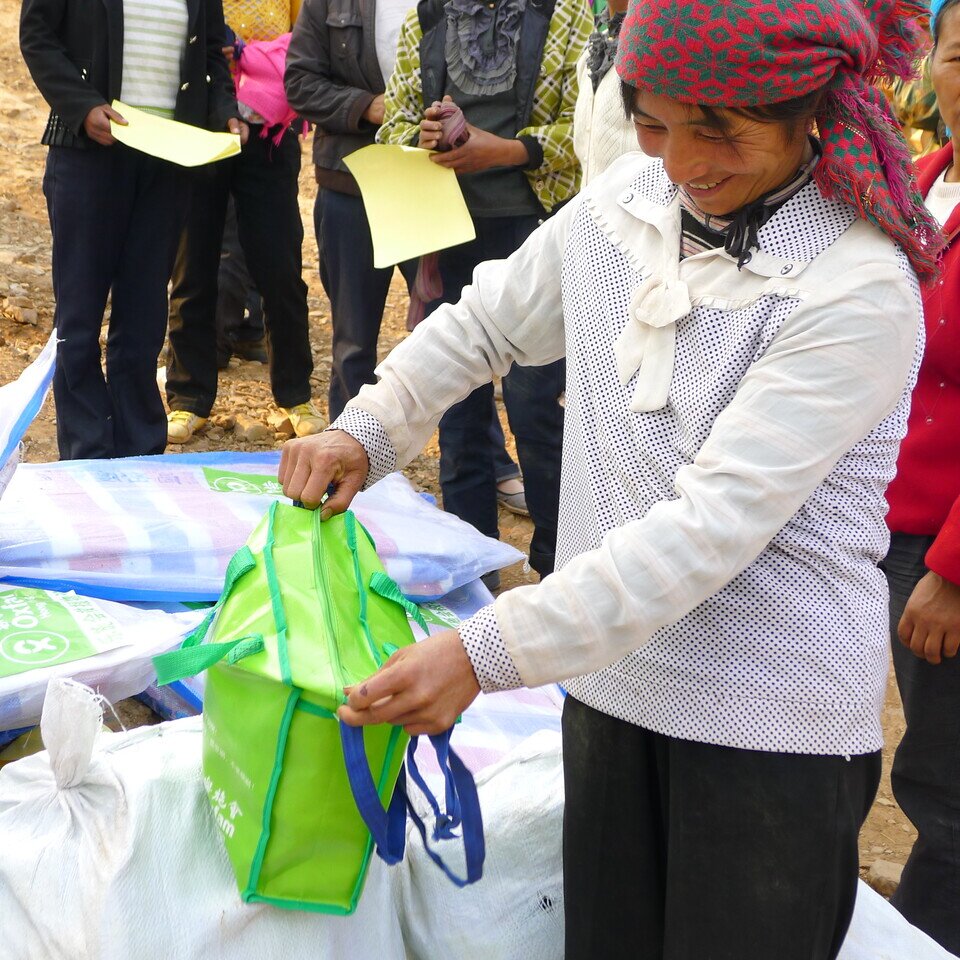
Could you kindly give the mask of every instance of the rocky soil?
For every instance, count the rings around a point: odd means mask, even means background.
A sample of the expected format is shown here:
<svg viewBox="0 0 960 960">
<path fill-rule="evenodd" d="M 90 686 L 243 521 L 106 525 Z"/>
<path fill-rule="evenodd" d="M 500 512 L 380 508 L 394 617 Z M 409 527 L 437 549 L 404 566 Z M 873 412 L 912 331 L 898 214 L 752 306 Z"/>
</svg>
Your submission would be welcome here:
<svg viewBox="0 0 960 960">
<path fill-rule="evenodd" d="M 49 229 L 41 184 L 46 149 L 39 145 L 47 111 L 23 64 L 16 43 L 19 9 L 18 0 L 0 0 L 0 110 L 5 134 L 0 140 L 0 384 L 13 380 L 40 349 L 50 333 L 54 305 L 51 285 Z M 206 430 L 182 449 L 190 451 L 279 448 L 289 435 L 289 427 L 271 399 L 265 365 L 234 360 L 221 376 L 218 400 Z M 892 890 L 916 833 L 893 799 L 888 778 L 892 752 L 903 731 L 902 712 L 892 673 L 883 716 L 888 745 L 884 751 L 884 774 L 878 797 L 860 838 L 861 873 L 886 894 Z M 309 304 L 314 362 L 314 395 L 324 409 L 329 369 L 330 311 L 317 277 L 317 251 L 312 235 L 312 208 L 315 191 L 309 159 L 309 143 L 305 143 L 300 199 L 307 237 L 304 250 L 304 275 L 309 287 Z M 26 460 L 34 462 L 56 460 L 55 411 L 49 398 L 26 437 Z M 390 293 L 380 346 L 385 353 L 404 336 L 405 292 L 398 275 Z M 406 472 L 412 481 L 438 496 L 436 438 Z M 530 522 L 501 510 L 501 536 L 524 551 L 531 532 Z M 519 564 L 504 572 L 504 589 L 536 579 Z M 129 724 L 150 722 L 149 710 L 134 703 L 122 713 Z"/>
</svg>

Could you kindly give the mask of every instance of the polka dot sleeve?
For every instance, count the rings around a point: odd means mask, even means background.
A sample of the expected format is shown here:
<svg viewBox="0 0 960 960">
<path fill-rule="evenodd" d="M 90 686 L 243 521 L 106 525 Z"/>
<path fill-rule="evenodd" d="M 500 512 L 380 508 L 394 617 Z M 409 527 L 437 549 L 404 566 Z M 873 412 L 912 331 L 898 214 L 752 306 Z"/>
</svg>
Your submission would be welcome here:
<svg viewBox="0 0 960 960">
<path fill-rule="evenodd" d="M 347 407 L 326 430 L 342 430 L 354 438 L 365 448 L 369 462 L 369 471 L 364 485 L 366 489 L 396 469 L 396 452 L 387 434 L 381 424 L 373 415 L 362 409 Z"/>
<path fill-rule="evenodd" d="M 494 610 L 494 604 L 489 604 L 459 625 L 458 632 L 481 688 L 485 693 L 518 688 L 524 685 L 519 673 L 504 645 Z"/>
</svg>

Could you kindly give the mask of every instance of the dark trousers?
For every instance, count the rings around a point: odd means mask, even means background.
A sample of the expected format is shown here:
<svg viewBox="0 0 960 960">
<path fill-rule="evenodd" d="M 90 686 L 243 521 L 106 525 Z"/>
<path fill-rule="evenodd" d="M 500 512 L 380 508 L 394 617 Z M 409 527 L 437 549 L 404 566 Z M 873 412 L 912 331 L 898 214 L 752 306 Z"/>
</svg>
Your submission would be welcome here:
<svg viewBox="0 0 960 960">
<path fill-rule="evenodd" d="M 786 754 L 727 748 L 663 736 L 605 715 L 567 696 L 562 719 L 565 802 L 563 837 L 566 960 L 832 960 L 839 952 L 854 910 L 859 866 L 858 833 L 873 800 L 880 777 L 880 752 L 853 757 Z"/>
<path fill-rule="evenodd" d="M 165 413 L 156 381 L 158 356 L 162 348 L 167 316 L 167 287 L 183 213 L 184 179 L 179 167 L 116 144 L 105 148 L 91 142 L 86 149 L 50 146 L 43 183 L 52 232 L 52 275 L 56 306 L 54 324 L 61 339 L 53 383 L 57 414 L 57 439 L 61 459 L 104 458 L 162 453 L 166 443 Z M 108 294 L 111 304 L 106 353 L 106 378 L 102 372 L 99 336 Z"/>
<path fill-rule="evenodd" d="M 240 241 L 234 200 L 230 197 L 227 204 L 220 256 L 218 276 L 218 296 L 216 312 L 216 333 L 218 348 L 229 359 L 231 345 L 237 342 L 261 340 L 265 334 L 262 311 L 262 300 L 250 276 Z"/>
<path fill-rule="evenodd" d="M 227 198 L 234 196 L 240 241 L 254 282 L 263 299 L 272 392 L 278 406 L 291 407 L 309 400 L 312 368 L 305 283 L 302 278 L 302 224 L 297 198 L 301 148 L 295 134 L 289 130 L 278 145 L 259 136 L 260 128 L 254 124 L 248 141 L 239 156 L 194 170 L 189 216 L 177 253 L 171 298 L 167 376 L 167 397 L 170 408 L 208 417 L 215 399 L 217 387 L 216 322 L 219 265 Z"/>
<path fill-rule="evenodd" d="M 934 538 L 893 533 L 889 552 L 883 564 L 890 590 L 890 626 L 894 665 L 906 720 L 906 731 L 895 755 L 891 778 L 895 798 L 919 833 L 891 902 L 906 918 L 954 954 L 960 954 L 960 658 L 946 659 L 936 666 L 917 657 L 897 639 L 897 628 L 906 604 L 917 582 L 928 572 L 923 560 Z"/>
<path fill-rule="evenodd" d="M 563 426 L 563 409 L 558 402 L 565 385 L 565 361 L 561 360 L 539 368 L 514 365 L 503 381 L 503 393 L 510 429 L 514 435 L 524 483 L 527 506 L 535 527 L 530 547 L 530 564 L 542 577 L 553 572 L 556 542 Z M 495 482 L 506 474 L 499 468 L 490 439 L 496 414 L 492 384 L 484 384 L 446 412 L 439 425 L 441 459 L 440 478 L 444 507 L 488 536 L 498 537 L 498 512 Z M 515 251 L 538 225 L 536 216 L 475 219 L 476 240 L 440 252 L 439 265 L 444 297 L 427 305 L 427 316 L 443 302 L 458 302 L 463 287 L 471 283 L 474 268 L 485 260 L 505 258 Z"/>
<path fill-rule="evenodd" d="M 364 384 L 376 382 L 377 346 L 384 308 L 394 268 L 374 268 L 372 240 L 362 198 L 320 187 L 315 201 L 314 222 L 319 253 L 320 278 L 331 305 L 332 353 L 329 393 L 329 421 L 333 421 Z M 415 278 L 416 260 L 398 265 L 409 287 Z"/>
</svg>

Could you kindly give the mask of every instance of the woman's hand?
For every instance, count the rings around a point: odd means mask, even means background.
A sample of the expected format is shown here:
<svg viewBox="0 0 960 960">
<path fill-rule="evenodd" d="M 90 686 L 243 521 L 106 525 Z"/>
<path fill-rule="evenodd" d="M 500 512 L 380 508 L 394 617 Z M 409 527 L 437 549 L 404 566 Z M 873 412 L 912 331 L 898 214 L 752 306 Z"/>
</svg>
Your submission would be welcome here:
<svg viewBox="0 0 960 960">
<path fill-rule="evenodd" d="M 107 104 L 103 104 L 90 110 L 83 121 L 84 130 L 89 138 L 100 145 L 109 146 L 116 142 L 111 129 L 111 121 L 121 125 L 127 125 L 127 121 L 120 114 Z"/>
<path fill-rule="evenodd" d="M 229 118 L 227 125 L 228 131 L 233 134 L 239 135 L 241 146 L 246 144 L 249 136 L 249 128 L 247 124 L 238 118 Z"/>
<path fill-rule="evenodd" d="M 456 630 L 447 630 L 404 648 L 393 655 L 374 676 L 349 689 L 348 703 L 338 709 L 338 717 L 351 726 L 386 723 L 402 726 L 410 736 L 439 734 L 450 728 L 459 716 L 473 701 L 481 691 L 472 667 Z"/>
<path fill-rule="evenodd" d="M 473 173 L 497 167 L 514 167 L 525 166 L 529 160 L 529 154 L 523 143 L 519 140 L 502 138 L 467 123 L 469 139 L 461 146 L 445 152 L 433 154 L 430 159 L 439 165 L 452 169 L 458 174 Z M 421 123 L 421 132 L 424 126 L 432 121 L 426 120 Z M 422 138 L 422 131 L 420 146 L 427 147 Z"/>
<path fill-rule="evenodd" d="M 954 584 L 930 570 L 917 584 L 908 601 L 898 627 L 899 640 L 916 655 L 932 664 L 939 664 L 942 657 L 955 657 L 960 647 L 960 585 Z"/>
<path fill-rule="evenodd" d="M 362 115 L 363 119 L 372 124 L 378 126 L 382 125 L 385 114 L 385 98 L 384 94 L 378 94 L 372 100 Z"/>
<path fill-rule="evenodd" d="M 424 111 L 424 118 L 421 122 L 418 143 L 421 148 L 429 150 L 436 150 L 440 141 L 442 130 L 442 123 L 439 118 L 440 112 L 437 107 L 431 106 Z M 452 102 L 452 97 L 446 95 L 442 100 Z"/>
<path fill-rule="evenodd" d="M 348 508 L 353 498 L 362 487 L 369 471 L 369 462 L 363 446 L 348 433 L 338 430 L 328 430 L 316 435 L 288 441 L 282 448 L 278 479 L 285 495 L 311 509 L 315 509 L 321 503 L 331 484 L 336 488 L 326 501 L 321 512 L 321 520 L 343 512 Z"/>
</svg>

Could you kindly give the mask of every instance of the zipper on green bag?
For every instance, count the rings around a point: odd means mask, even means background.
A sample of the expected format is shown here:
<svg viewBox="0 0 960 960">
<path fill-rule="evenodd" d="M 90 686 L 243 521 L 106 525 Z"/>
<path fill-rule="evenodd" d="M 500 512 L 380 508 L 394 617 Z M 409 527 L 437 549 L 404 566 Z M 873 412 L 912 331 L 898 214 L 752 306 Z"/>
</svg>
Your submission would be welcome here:
<svg viewBox="0 0 960 960">
<path fill-rule="evenodd" d="M 345 515 L 345 524 L 347 536 L 347 543 L 351 553 L 355 581 L 360 608 L 359 617 L 362 631 L 367 642 L 369 649 L 378 668 L 384 663 L 383 658 L 372 637 L 367 617 L 367 586 L 364 582 L 360 567 L 356 533 L 357 522 L 355 517 L 349 510 Z"/>
<path fill-rule="evenodd" d="M 344 692 L 345 680 L 336 642 L 334 625 L 330 610 L 331 594 L 326 572 L 323 554 L 322 539 L 319 528 L 320 522 L 320 511 L 313 511 L 313 521 L 311 535 L 314 557 L 315 585 L 327 628 L 327 642 L 330 661 L 335 670 L 337 680 L 336 699 L 339 704 L 345 703 L 347 698 Z"/>
</svg>

